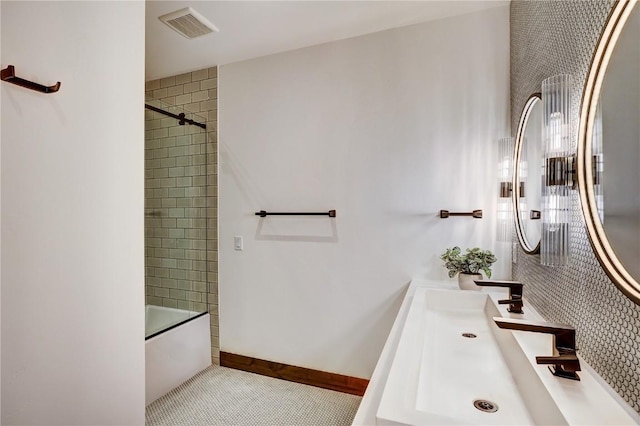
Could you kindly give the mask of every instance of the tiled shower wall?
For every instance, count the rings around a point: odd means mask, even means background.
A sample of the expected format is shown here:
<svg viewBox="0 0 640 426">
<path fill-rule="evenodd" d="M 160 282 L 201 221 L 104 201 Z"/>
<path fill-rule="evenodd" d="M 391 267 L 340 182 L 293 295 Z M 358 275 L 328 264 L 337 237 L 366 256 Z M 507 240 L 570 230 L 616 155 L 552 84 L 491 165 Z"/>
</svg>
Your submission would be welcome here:
<svg viewBox="0 0 640 426">
<path fill-rule="evenodd" d="M 146 285 L 147 303 L 184 308 L 199 311 L 209 310 L 211 321 L 212 362 L 219 364 L 217 244 L 217 66 L 201 70 L 146 82 L 146 96 L 195 114 L 192 118 L 196 121 L 206 121 L 206 132 L 195 126 L 176 126 L 169 120 L 149 114 L 157 123 L 147 130 L 147 151 L 152 158 L 147 157 L 146 163 L 147 182 L 153 180 L 151 191 L 147 190 L 145 212 L 166 212 L 166 216 L 146 217 L 167 231 L 167 237 L 147 241 L 147 245 L 163 254 L 165 249 L 168 256 L 153 260 L 158 264 L 152 272 L 156 275 Z"/>
<path fill-rule="evenodd" d="M 574 210 L 571 227 L 572 262 L 570 266 L 558 268 L 542 267 L 538 255 L 527 255 L 519 248 L 515 261 L 513 277 L 525 283 L 525 296 L 548 321 L 572 324 L 577 329 L 577 345 L 581 356 L 640 414 L 640 308 L 619 292 L 601 268 L 590 246 L 577 193 L 573 197 Z M 572 112 L 576 143 L 582 89 L 599 36 L 614 2 L 610 0 L 568 1 L 511 1 L 511 125 L 515 133 L 520 114 L 529 95 L 540 90 L 542 80 L 555 74 L 570 73 L 575 81 Z"/>
</svg>

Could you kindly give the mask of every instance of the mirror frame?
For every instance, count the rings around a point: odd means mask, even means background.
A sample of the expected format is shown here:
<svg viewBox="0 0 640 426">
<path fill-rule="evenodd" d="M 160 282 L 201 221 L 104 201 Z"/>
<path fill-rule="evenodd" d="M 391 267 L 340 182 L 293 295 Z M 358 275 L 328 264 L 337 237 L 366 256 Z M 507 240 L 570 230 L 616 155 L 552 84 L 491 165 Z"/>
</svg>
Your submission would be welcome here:
<svg viewBox="0 0 640 426">
<path fill-rule="evenodd" d="M 520 210 L 520 201 L 521 189 L 519 180 L 520 162 L 526 128 L 531 110 L 536 103 L 541 102 L 541 92 L 530 95 L 526 102 L 520 117 L 516 137 L 514 152 L 514 169 L 512 187 L 512 199 L 513 203 L 515 227 L 517 236 L 521 247 L 526 254 L 537 254 L 540 250 L 540 239 L 534 248 L 527 239 L 523 227 L 523 223 Z"/>
<path fill-rule="evenodd" d="M 606 71 L 617 41 L 624 26 L 638 0 L 620 0 L 613 8 L 609 16 L 596 48 L 584 88 L 579 121 L 577 173 L 581 205 L 590 242 L 595 254 L 603 269 L 615 285 L 630 299 L 640 305 L 640 283 L 628 271 L 617 257 L 607 237 L 598 213 L 594 188 L 592 148 L 593 126 L 596 115 L 596 110 Z"/>
</svg>

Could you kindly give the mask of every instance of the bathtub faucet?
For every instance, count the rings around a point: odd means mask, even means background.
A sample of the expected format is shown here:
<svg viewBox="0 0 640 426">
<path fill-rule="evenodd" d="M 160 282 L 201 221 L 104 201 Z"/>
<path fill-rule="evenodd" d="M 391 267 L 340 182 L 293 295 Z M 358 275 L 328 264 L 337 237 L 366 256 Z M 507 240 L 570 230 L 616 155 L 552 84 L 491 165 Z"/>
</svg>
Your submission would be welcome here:
<svg viewBox="0 0 640 426">
<path fill-rule="evenodd" d="M 479 286 L 504 287 L 509 288 L 509 298 L 497 301 L 500 304 L 509 304 L 508 312 L 520 314 L 523 314 L 523 299 L 522 301 L 523 293 L 523 286 L 522 282 L 512 281 L 478 280 L 473 281 Z"/>
<path fill-rule="evenodd" d="M 494 317 L 493 320 L 499 328 L 506 329 L 546 333 L 553 335 L 553 356 L 537 356 L 536 359 L 537 364 L 552 364 L 553 368 L 549 367 L 550 371 L 556 376 L 576 380 L 581 380 L 576 372 L 581 370 L 579 360 L 576 354 L 575 335 L 575 328 L 568 325 L 539 322 L 508 318 Z"/>
</svg>

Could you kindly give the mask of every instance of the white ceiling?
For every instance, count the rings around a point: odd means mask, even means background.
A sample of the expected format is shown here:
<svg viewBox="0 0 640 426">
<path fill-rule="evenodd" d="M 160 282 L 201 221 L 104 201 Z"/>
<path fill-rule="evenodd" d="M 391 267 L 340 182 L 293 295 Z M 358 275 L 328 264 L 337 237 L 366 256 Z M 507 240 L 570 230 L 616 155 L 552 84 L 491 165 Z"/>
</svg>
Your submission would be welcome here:
<svg viewBox="0 0 640 426">
<path fill-rule="evenodd" d="M 383 30 L 506 5 L 509 0 L 372 1 L 232 1 L 146 0 L 146 79 L 151 80 L 205 68 L 366 34 Z M 161 15 L 183 8 L 190 6 L 219 28 L 220 32 L 210 34 L 190 40 L 183 37 L 157 19 Z"/>
</svg>

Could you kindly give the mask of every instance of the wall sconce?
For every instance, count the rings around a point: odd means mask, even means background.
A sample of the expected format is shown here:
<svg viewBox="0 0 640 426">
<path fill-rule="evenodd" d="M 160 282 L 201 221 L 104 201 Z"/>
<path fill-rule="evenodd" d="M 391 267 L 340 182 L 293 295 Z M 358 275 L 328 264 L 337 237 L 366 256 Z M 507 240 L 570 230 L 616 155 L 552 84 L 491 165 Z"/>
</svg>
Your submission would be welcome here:
<svg viewBox="0 0 640 426">
<path fill-rule="evenodd" d="M 596 114 L 593 127 L 593 141 L 592 145 L 593 165 L 593 177 L 594 185 L 593 185 L 596 204 L 601 223 L 604 224 L 603 173 L 604 166 L 603 147 L 602 124 L 602 115 L 601 104 L 599 100 L 596 109 Z"/>
<path fill-rule="evenodd" d="M 572 81 L 571 76 L 566 74 L 550 77 L 542 82 L 543 126 L 544 173 L 543 178 L 542 203 L 542 234 L 541 238 L 540 259 L 542 265 L 551 266 L 563 266 L 568 264 L 570 259 L 570 251 L 571 195 L 576 183 L 575 174 L 575 150 L 573 138 L 573 131 L 570 118 L 571 106 Z"/>
<path fill-rule="evenodd" d="M 512 238 L 513 216 L 513 204 L 512 199 L 513 185 L 512 181 L 513 177 L 514 145 L 514 138 L 507 137 L 499 139 L 498 144 L 498 175 L 499 195 L 497 209 L 497 241 L 502 242 L 510 242 Z"/>
</svg>

